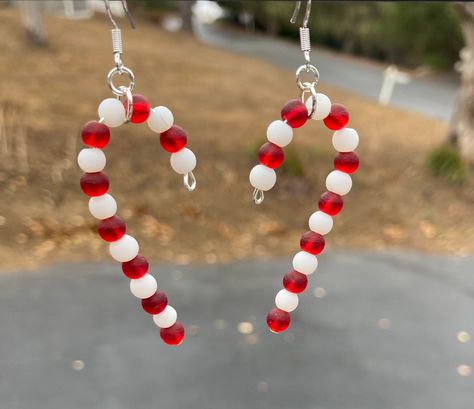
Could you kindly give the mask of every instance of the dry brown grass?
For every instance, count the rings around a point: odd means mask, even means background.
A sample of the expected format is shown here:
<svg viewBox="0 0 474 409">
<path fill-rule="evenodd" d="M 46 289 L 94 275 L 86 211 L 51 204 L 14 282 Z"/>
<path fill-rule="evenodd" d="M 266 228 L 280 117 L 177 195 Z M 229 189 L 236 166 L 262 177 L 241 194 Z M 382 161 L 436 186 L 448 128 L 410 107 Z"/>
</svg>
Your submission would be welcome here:
<svg viewBox="0 0 474 409">
<path fill-rule="evenodd" d="M 127 126 L 113 132 L 113 141 L 106 151 L 109 159 L 107 170 L 112 182 L 111 192 L 115 195 L 130 232 L 140 240 L 144 253 L 154 259 L 184 263 L 195 261 L 211 263 L 235 259 L 284 255 L 296 250 L 299 238 L 324 186 L 324 176 L 331 169 L 333 156 L 329 133 L 319 124 L 313 123 L 297 131 L 293 145 L 299 152 L 305 167 L 305 177 L 298 182 L 282 176 L 262 206 L 256 208 L 251 201 L 247 173 L 256 160 L 252 147 L 264 141 L 267 123 L 277 118 L 282 103 L 297 96 L 292 74 L 260 61 L 208 47 L 185 35 L 165 33 L 147 22 L 140 22 L 138 31 L 124 30 L 125 63 L 135 71 L 138 80 L 136 92 L 146 94 L 154 105 L 167 105 L 174 111 L 176 120 L 190 132 L 190 146 L 198 156 L 198 190 L 192 195 L 185 191 L 178 176 L 170 169 L 167 154 L 161 150 L 157 138 L 146 126 Z M 26 130 L 28 169 L 19 172 L 2 162 L 0 166 L 0 254 L 2 268 L 33 266 L 40 262 L 92 260 L 108 259 L 106 247 L 96 236 L 94 221 L 87 211 L 87 201 L 78 188 L 80 173 L 75 164 L 76 153 L 80 146 L 79 130 L 85 121 L 95 118 L 97 104 L 110 94 L 104 79 L 112 65 L 108 23 L 102 17 L 83 22 L 48 18 L 49 49 L 36 49 L 28 47 L 16 11 L 2 8 L 0 16 L 1 65 L 0 106 L 16 107 L 21 113 L 21 124 Z M 449 186 L 427 174 L 424 165 L 427 152 L 442 140 L 446 132 L 446 124 L 388 107 L 384 108 L 364 99 L 323 84 L 321 90 L 347 106 L 352 114 L 351 125 L 359 130 L 362 142 L 359 150 L 362 166 L 355 178 L 355 185 L 328 241 L 328 245 L 373 248 L 399 246 L 435 252 L 470 253 L 474 251 L 474 194 L 472 186 L 461 188 Z"/>
</svg>

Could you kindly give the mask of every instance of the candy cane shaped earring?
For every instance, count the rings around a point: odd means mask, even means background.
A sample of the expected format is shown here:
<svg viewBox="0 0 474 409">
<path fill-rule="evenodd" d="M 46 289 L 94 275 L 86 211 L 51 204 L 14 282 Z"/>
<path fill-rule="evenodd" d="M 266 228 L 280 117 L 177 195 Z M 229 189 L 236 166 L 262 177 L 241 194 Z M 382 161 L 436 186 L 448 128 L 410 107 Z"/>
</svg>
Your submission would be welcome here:
<svg viewBox="0 0 474 409">
<path fill-rule="evenodd" d="M 319 209 L 309 217 L 309 230 L 301 236 L 300 245 L 301 250 L 293 257 L 293 269 L 285 274 L 283 280 L 283 289 L 278 292 L 275 299 L 276 307 L 267 314 L 267 325 L 272 332 L 283 332 L 289 327 L 291 320 L 290 313 L 298 307 L 298 294 L 304 291 L 308 281 L 307 276 L 315 272 L 318 265 L 317 255 L 323 251 L 325 244 L 325 237 L 333 228 L 333 217 L 340 212 L 343 206 L 343 196 L 351 191 L 352 183 L 351 174 L 355 172 L 360 164 L 355 150 L 359 142 L 358 132 L 346 126 L 349 120 L 349 113 L 343 105 L 331 102 L 327 96 L 315 91 L 319 80 L 319 73 L 316 67 L 310 63 L 310 34 L 308 26 L 311 8 L 311 0 L 308 0 L 303 25 L 300 29 L 300 37 L 301 49 L 304 53 L 305 63 L 296 70 L 297 84 L 301 92 L 300 99 L 289 100 L 281 110 L 281 120 L 272 121 L 267 130 L 267 142 L 259 149 L 259 164 L 252 169 L 249 177 L 251 185 L 255 188 L 253 195 L 254 202 L 258 204 L 263 202 L 264 192 L 269 190 L 276 184 L 276 168 L 284 162 L 284 152 L 282 148 L 288 145 L 293 139 L 293 129 L 303 126 L 309 118 L 323 121 L 326 127 L 335 132 L 332 139 L 334 148 L 338 152 L 334 162 L 335 169 L 326 178 L 326 192 L 322 194 L 319 200 Z M 300 11 L 301 1 L 297 1 L 295 10 L 290 22 L 294 24 Z M 310 77 L 312 81 L 304 81 L 303 76 Z"/>
<path fill-rule="evenodd" d="M 182 128 L 173 124 L 174 120 L 173 115 L 168 108 L 161 106 L 151 109 L 147 99 L 141 95 L 131 93 L 136 85 L 133 72 L 122 63 L 123 51 L 121 33 L 113 17 L 108 0 L 104 0 L 108 15 L 113 25 L 112 34 L 112 41 L 115 66 L 107 75 L 108 84 L 115 98 L 108 98 L 101 102 L 98 108 L 98 121 L 87 122 L 82 130 L 82 139 L 88 147 L 80 151 L 78 157 L 78 165 L 85 173 L 81 176 L 80 184 L 82 191 L 90 197 L 89 204 L 90 213 L 99 220 L 98 232 L 102 239 L 109 243 L 109 251 L 112 258 L 121 263 L 123 272 L 130 280 L 130 289 L 133 295 L 141 300 L 142 308 L 153 317 L 154 322 L 160 328 L 160 335 L 164 342 L 170 345 L 178 345 L 183 341 L 185 332 L 183 325 L 177 321 L 176 309 L 169 305 L 166 294 L 158 288 L 156 279 L 148 273 L 149 265 L 147 259 L 139 253 L 139 244 L 135 238 L 127 234 L 124 221 L 117 216 L 117 203 L 109 193 L 109 179 L 103 171 L 106 164 L 106 158 L 102 149 L 108 145 L 110 138 L 110 129 L 129 123 L 135 124 L 147 122 L 152 131 L 159 133 L 161 146 L 171 154 L 171 167 L 178 173 L 184 175 L 184 183 L 189 192 L 196 188 L 196 180 L 192 172 L 196 165 L 196 158 L 192 151 L 186 148 L 187 134 Z M 128 77 L 130 85 L 117 87 L 113 81 L 116 75 Z M 122 0 L 123 7 L 132 27 L 134 27 L 126 2 Z"/>
</svg>

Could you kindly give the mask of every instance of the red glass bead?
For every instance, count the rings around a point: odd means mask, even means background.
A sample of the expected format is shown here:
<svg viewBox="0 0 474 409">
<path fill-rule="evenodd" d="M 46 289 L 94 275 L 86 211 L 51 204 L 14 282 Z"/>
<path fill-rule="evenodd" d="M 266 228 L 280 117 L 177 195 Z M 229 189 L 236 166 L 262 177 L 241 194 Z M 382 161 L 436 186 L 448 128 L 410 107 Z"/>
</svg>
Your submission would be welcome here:
<svg viewBox="0 0 474 409">
<path fill-rule="evenodd" d="M 277 145 L 270 142 L 267 142 L 260 148 L 259 153 L 259 159 L 260 163 L 270 168 L 274 169 L 278 167 L 283 163 L 284 159 L 284 152 L 282 148 Z"/>
<path fill-rule="evenodd" d="M 267 316 L 267 324 L 271 332 L 277 333 L 285 331 L 289 326 L 291 322 L 291 317 L 289 313 L 285 311 L 281 310 L 277 308 L 273 308 L 275 309 L 270 310 Z"/>
<path fill-rule="evenodd" d="M 284 288 L 290 292 L 298 294 L 302 292 L 306 289 L 308 282 L 307 276 L 306 275 L 294 270 L 292 270 L 287 272 L 284 276 L 283 280 L 283 284 Z"/>
<path fill-rule="evenodd" d="M 344 106 L 340 104 L 336 103 L 332 104 L 330 114 L 324 119 L 324 123 L 326 127 L 332 130 L 339 130 L 345 127 L 349 121 L 349 113 Z"/>
<path fill-rule="evenodd" d="M 138 279 L 142 277 L 147 273 L 149 268 L 149 264 L 147 260 L 143 255 L 139 254 L 133 259 L 127 262 L 122 262 L 122 270 L 125 275 L 126 276 L 131 279 Z"/>
<path fill-rule="evenodd" d="M 179 151 L 185 147 L 187 143 L 187 135 L 186 131 L 182 128 L 176 125 L 175 125 L 166 131 L 160 134 L 160 143 L 163 148 L 170 153 L 174 153 Z"/>
<path fill-rule="evenodd" d="M 108 242 L 113 242 L 118 240 L 122 238 L 126 231 L 126 226 L 123 220 L 116 216 L 112 216 L 112 217 L 99 221 L 98 232 L 102 239 Z"/>
<path fill-rule="evenodd" d="M 161 313 L 165 309 L 168 304 L 167 296 L 165 292 L 157 290 L 154 295 L 146 299 L 142 299 L 141 302 L 143 309 L 150 314 L 155 315 Z"/>
<path fill-rule="evenodd" d="M 148 118 L 150 114 L 151 106 L 147 99 L 142 95 L 138 94 L 134 94 L 132 98 L 132 113 L 131 117 L 130 122 L 136 124 L 145 122 Z M 125 99 L 124 104 L 127 113 L 128 111 L 128 105 Z"/>
<path fill-rule="evenodd" d="M 350 174 L 354 173 L 358 169 L 359 165 L 359 160 L 357 154 L 354 152 L 339 152 L 334 161 L 334 165 L 337 170 Z"/>
<path fill-rule="evenodd" d="M 300 242 L 300 246 L 302 250 L 314 255 L 320 254 L 323 250 L 325 246 L 325 240 L 323 236 L 319 234 L 312 231 L 307 231 L 301 238 Z"/>
<path fill-rule="evenodd" d="M 100 123 L 96 121 L 88 121 L 84 126 L 81 133 L 83 141 L 87 146 L 98 148 L 103 148 L 109 143 L 110 139 L 110 131 L 108 127 L 104 124 Z"/>
<path fill-rule="evenodd" d="M 109 185 L 109 180 L 107 176 L 102 172 L 98 172 L 94 173 L 84 173 L 80 180 L 80 185 L 83 192 L 88 196 L 93 197 L 100 196 L 104 194 L 108 191 Z"/>
<path fill-rule="evenodd" d="M 318 205 L 320 210 L 329 215 L 333 216 L 338 214 L 342 210 L 343 206 L 343 200 L 341 196 L 335 193 L 327 191 L 321 195 Z"/>
<path fill-rule="evenodd" d="M 304 103 L 297 99 L 294 99 L 287 102 L 284 106 L 281 111 L 281 116 L 283 120 L 286 120 L 288 125 L 293 128 L 298 128 L 304 125 L 308 119 L 308 109 Z"/>
<path fill-rule="evenodd" d="M 176 345 L 180 345 L 183 341 L 185 335 L 185 331 L 184 327 L 180 322 L 176 322 L 174 325 L 168 328 L 162 328 L 160 331 L 160 335 L 162 339 L 166 344 L 175 346 Z"/>
</svg>

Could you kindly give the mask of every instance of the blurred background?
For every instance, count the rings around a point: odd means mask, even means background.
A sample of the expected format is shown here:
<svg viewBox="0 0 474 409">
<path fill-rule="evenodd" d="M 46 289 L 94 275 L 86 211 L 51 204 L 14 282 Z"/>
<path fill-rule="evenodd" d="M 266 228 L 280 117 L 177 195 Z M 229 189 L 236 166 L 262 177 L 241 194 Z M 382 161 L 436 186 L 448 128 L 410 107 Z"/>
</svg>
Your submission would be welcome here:
<svg viewBox="0 0 474 409">
<path fill-rule="evenodd" d="M 310 23 L 313 44 L 312 61 L 322 74 L 318 91 L 345 105 L 351 113 L 350 125 L 359 131 L 361 166 L 353 178 L 354 186 L 319 258 L 319 271 L 312 277 L 289 330 L 281 336 L 268 333 L 264 318 L 296 251 L 309 215 L 315 210 L 334 156 L 330 132 L 316 120 L 295 131 L 295 140 L 285 151 L 286 161 L 278 171 L 278 183 L 260 207 L 253 204 L 248 174 L 265 139 L 267 124 L 278 118 L 283 103 L 299 96 L 293 73 L 304 61 L 298 42 L 298 27 L 289 23 L 294 1 L 128 1 L 137 28 L 133 31 L 124 17 L 120 0 L 110 3 L 122 31 L 125 63 L 137 76 L 136 92 L 145 95 L 153 106 L 166 105 L 189 134 L 189 146 L 198 156 L 198 189 L 190 195 L 169 165 L 169 156 L 146 125 L 116 128 L 106 151 L 111 188 L 129 232 L 137 238 L 159 281 L 187 329 L 187 339 L 178 349 L 164 346 L 152 321 L 141 310 L 117 264 L 113 264 L 87 210 L 87 198 L 81 193 L 76 157 L 82 146 L 80 131 L 85 122 L 96 118 L 99 101 L 111 96 L 105 77 L 114 64 L 110 36 L 111 25 L 101 0 L 0 1 L 0 304 L 1 338 L 0 407 L 7 409 L 104 408 L 217 409 L 290 408 L 304 409 L 473 408 L 474 261 L 474 7 L 473 3 L 352 2 L 314 2 Z"/>
</svg>

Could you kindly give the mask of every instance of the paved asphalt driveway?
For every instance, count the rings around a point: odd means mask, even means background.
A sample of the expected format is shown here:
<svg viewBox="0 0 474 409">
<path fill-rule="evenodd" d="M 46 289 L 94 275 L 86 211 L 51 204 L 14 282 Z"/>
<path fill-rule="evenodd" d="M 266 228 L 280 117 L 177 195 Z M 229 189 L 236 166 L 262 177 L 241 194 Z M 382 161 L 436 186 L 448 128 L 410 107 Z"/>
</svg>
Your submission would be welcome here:
<svg viewBox="0 0 474 409">
<path fill-rule="evenodd" d="M 298 44 L 265 36 L 252 34 L 211 25 L 200 24 L 196 21 L 196 34 L 203 42 L 220 47 L 266 60 L 271 63 L 293 71 L 304 62 L 303 57 Z M 384 66 L 373 64 L 316 48 L 312 53 L 312 61 L 319 69 L 322 82 L 342 88 L 373 100 L 377 100 L 382 86 Z M 451 117 L 454 107 L 459 85 L 458 81 L 454 75 L 441 75 L 436 78 L 417 78 L 405 85 L 396 84 L 391 103 L 392 105 L 400 108 L 421 113 L 428 116 L 448 121 Z"/>
<path fill-rule="evenodd" d="M 127 281 L 114 264 L 58 265 L 39 271 L 0 274 L 0 322 L 1 334 L 0 409 L 293 409 L 472 409 L 474 405 L 474 377 L 458 375 L 458 365 L 474 366 L 474 350 L 472 342 L 464 344 L 457 340 L 457 331 L 464 330 L 474 335 L 474 258 L 446 258 L 407 253 L 392 254 L 337 251 L 333 250 L 321 257 L 319 274 L 311 279 L 290 331 L 285 335 L 273 335 L 266 331 L 263 320 L 290 260 L 179 267 L 166 264 L 156 268 L 161 286 L 166 290 L 190 333 L 180 349 L 163 346 L 152 320 L 141 312 L 135 299 L 129 294 Z"/>
</svg>

